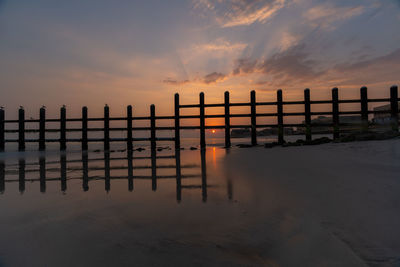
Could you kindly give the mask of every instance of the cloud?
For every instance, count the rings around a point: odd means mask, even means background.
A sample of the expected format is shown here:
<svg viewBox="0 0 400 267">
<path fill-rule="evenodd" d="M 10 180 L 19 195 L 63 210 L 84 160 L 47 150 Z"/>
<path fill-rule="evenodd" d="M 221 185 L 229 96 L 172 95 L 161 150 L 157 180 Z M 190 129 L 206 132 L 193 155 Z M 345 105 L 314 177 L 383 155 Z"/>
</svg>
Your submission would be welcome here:
<svg viewBox="0 0 400 267">
<path fill-rule="evenodd" d="M 257 60 L 254 60 L 246 58 L 241 58 L 243 59 L 238 59 L 235 61 L 235 65 L 234 69 L 232 73 L 234 75 L 247 74 L 256 72 L 258 68 L 257 64 L 258 64 Z"/>
<path fill-rule="evenodd" d="M 319 27 L 326 30 L 334 30 L 335 28 L 334 23 L 346 20 L 352 18 L 352 17 L 361 15 L 365 9 L 363 6 L 347 7 L 342 7 L 334 6 L 329 3 L 316 6 L 308 10 L 303 16 L 310 25 L 314 27 Z"/>
<path fill-rule="evenodd" d="M 260 23 L 265 23 L 281 9 L 285 6 L 285 0 L 201 0 L 199 3 L 195 4 L 195 8 L 201 8 L 213 12 L 216 17 L 217 22 L 223 27 L 231 27 L 249 25 L 257 22 Z"/>
<path fill-rule="evenodd" d="M 205 76 L 204 75 L 203 82 L 206 84 L 214 83 L 220 81 L 222 81 L 228 77 L 224 74 L 217 72 L 213 72 L 209 74 Z"/>
<path fill-rule="evenodd" d="M 202 52 L 231 52 L 244 49 L 247 45 L 248 44 L 237 42 L 239 43 L 232 43 L 221 38 L 220 38 L 213 42 L 211 43 L 197 44 L 193 46 L 193 50 L 196 50 Z"/>
<path fill-rule="evenodd" d="M 181 80 L 181 81 L 170 78 L 167 78 L 163 80 L 163 84 L 164 83 L 172 85 L 181 85 L 186 84 L 190 82 L 189 80 Z"/>
<path fill-rule="evenodd" d="M 310 59 L 310 54 L 305 49 L 305 45 L 297 45 L 284 51 L 276 53 L 264 60 L 242 59 L 236 60 L 235 66 L 231 74 L 234 75 L 260 73 L 269 76 L 274 81 L 278 81 L 281 83 L 286 83 L 292 81 L 311 80 L 322 75 L 324 71 L 316 71 L 315 68 L 318 63 L 314 60 Z"/>
</svg>

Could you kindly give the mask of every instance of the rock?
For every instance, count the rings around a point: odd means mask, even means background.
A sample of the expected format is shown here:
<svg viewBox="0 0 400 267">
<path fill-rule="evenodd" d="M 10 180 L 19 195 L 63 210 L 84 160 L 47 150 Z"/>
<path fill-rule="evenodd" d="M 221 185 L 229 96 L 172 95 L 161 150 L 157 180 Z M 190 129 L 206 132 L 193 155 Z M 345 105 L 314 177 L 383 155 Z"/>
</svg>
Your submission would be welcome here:
<svg viewBox="0 0 400 267">
<path fill-rule="evenodd" d="M 273 142 L 271 143 L 265 143 L 264 146 L 266 148 L 271 148 L 279 145 L 278 142 Z"/>
<path fill-rule="evenodd" d="M 197 150 L 197 147 L 190 147 L 190 150 Z"/>
<path fill-rule="evenodd" d="M 142 148 L 140 147 L 134 150 L 140 152 L 145 150 L 145 148 Z"/>
<path fill-rule="evenodd" d="M 238 144 L 237 147 L 242 148 L 247 148 L 254 147 L 252 145 L 248 144 Z"/>
<path fill-rule="evenodd" d="M 395 131 L 387 131 L 385 132 L 361 132 L 348 134 L 340 137 L 339 141 L 342 142 L 360 141 L 375 140 L 383 140 L 395 138 L 399 136 L 399 133 Z"/>
<path fill-rule="evenodd" d="M 95 153 L 98 153 L 102 151 L 99 149 L 94 150 Z"/>
<path fill-rule="evenodd" d="M 316 145 L 328 143 L 332 142 L 332 139 L 331 139 L 327 137 L 320 137 L 322 138 L 318 138 L 310 141 L 305 141 L 304 144 L 309 145 Z"/>
</svg>

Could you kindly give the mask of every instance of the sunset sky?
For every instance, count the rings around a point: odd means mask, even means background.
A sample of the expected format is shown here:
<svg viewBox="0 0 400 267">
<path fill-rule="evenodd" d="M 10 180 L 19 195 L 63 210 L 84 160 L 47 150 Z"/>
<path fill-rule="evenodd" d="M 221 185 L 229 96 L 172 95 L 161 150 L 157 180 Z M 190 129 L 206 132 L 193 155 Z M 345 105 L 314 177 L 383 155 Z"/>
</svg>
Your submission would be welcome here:
<svg viewBox="0 0 400 267">
<path fill-rule="evenodd" d="M 201 0 L 195 1 L 159 0 L 135 1 L 75 0 L 65 1 L 43 0 L 0 0 L 0 77 L 1 103 L 8 112 L 15 112 L 19 104 L 36 114 L 39 107 L 44 104 L 51 110 L 56 110 L 64 103 L 72 113 L 79 114 L 81 106 L 86 105 L 94 112 L 100 112 L 106 102 L 115 112 L 121 114 L 127 104 L 133 104 L 138 113 L 148 112 L 148 104 L 155 103 L 158 111 L 168 113 L 172 111 L 173 93 L 180 92 L 184 102 L 197 102 L 200 90 L 206 92 L 206 102 L 222 102 L 224 90 L 230 90 L 233 101 L 248 100 L 249 90 L 256 89 L 258 99 L 268 100 L 275 97 L 274 91 L 279 88 L 284 89 L 284 97 L 302 99 L 304 88 L 309 87 L 313 98 L 325 98 L 330 96 L 330 88 L 338 86 L 342 95 L 358 95 L 359 88 L 364 85 L 369 87 L 371 96 L 387 96 L 391 84 L 400 84 L 400 1 L 396 0 L 338 0 L 332 1 L 310 0 Z"/>
</svg>

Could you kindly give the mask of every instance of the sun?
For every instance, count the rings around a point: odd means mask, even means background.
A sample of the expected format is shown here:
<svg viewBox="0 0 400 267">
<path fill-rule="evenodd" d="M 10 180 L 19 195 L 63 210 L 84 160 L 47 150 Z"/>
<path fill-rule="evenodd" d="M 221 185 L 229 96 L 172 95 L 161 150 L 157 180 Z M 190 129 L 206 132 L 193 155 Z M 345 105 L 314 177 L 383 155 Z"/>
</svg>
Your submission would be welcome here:
<svg viewBox="0 0 400 267">
<path fill-rule="evenodd" d="M 215 132 L 216 134 L 216 130 L 212 129 L 214 130 L 210 131 L 214 134 Z"/>
</svg>

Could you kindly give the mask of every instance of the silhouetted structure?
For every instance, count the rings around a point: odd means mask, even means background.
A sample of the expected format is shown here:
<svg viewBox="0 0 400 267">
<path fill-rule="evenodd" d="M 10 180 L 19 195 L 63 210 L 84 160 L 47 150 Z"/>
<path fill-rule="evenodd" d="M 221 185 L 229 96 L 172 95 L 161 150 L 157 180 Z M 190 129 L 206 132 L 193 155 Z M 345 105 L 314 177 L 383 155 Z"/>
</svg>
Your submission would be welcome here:
<svg viewBox="0 0 400 267">
<path fill-rule="evenodd" d="M 338 88 L 332 88 L 332 100 L 311 100 L 309 88 L 304 90 L 304 101 L 284 101 L 282 91 L 278 89 L 276 101 L 268 102 L 256 102 L 256 91 L 250 91 L 250 102 L 236 103 L 230 103 L 229 92 L 225 92 L 224 103 L 216 104 L 206 104 L 204 93 L 200 93 L 199 104 L 180 104 L 179 95 L 175 93 L 175 111 L 173 116 L 156 116 L 155 105 L 150 105 L 150 116 L 139 117 L 132 114 L 132 106 L 127 106 L 127 117 L 110 117 L 110 111 L 108 106 L 104 106 L 104 118 L 88 118 L 88 108 L 82 107 L 82 118 L 67 118 L 65 105 L 60 110 L 60 119 L 47 119 L 44 107 L 40 109 L 39 119 L 25 119 L 25 110 L 21 107 L 18 113 L 18 120 L 5 120 L 5 110 L 0 109 L 0 151 L 4 151 L 6 143 L 18 143 L 18 149 L 23 152 L 26 143 L 38 143 L 39 150 L 44 150 L 48 142 L 59 142 L 61 150 L 65 150 L 70 142 L 80 142 L 83 150 L 88 150 L 88 142 L 103 142 L 105 151 L 110 150 L 110 142 L 126 142 L 128 151 L 133 150 L 133 141 L 150 141 L 151 147 L 155 149 L 157 141 L 174 141 L 176 150 L 180 148 L 180 130 L 200 129 L 200 145 L 203 149 L 206 145 L 205 129 L 225 129 L 225 147 L 231 146 L 230 133 L 231 129 L 250 129 L 251 145 L 257 145 L 257 128 L 272 128 L 277 129 L 278 143 L 284 143 L 285 127 L 301 127 L 305 129 L 306 140 L 311 141 L 313 132 L 311 128 L 321 126 L 330 127 L 335 139 L 339 138 L 341 127 L 347 124 L 341 121 L 342 115 L 356 115 L 361 117 L 358 125 L 362 131 L 367 131 L 369 126 L 368 118 L 369 114 L 390 113 L 391 130 L 398 131 L 398 100 L 399 102 L 397 85 L 390 88 L 390 98 L 368 99 L 366 86 L 360 89 L 360 99 L 339 100 Z M 374 102 L 390 102 L 390 109 L 368 111 L 368 104 Z M 320 125 L 313 123 L 312 116 L 331 116 L 331 122 Z M 250 107 L 250 114 L 231 114 L 230 107 Z M 284 117 L 291 116 L 304 116 L 304 123 L 284 123 Z M 250 118 L 250 125 L 231 125 L 230 118 Z M 340 104 L 360 104 L 360 109 L 351 111 L 339 111 Z M 276 113 L 257 113 L 257 106 L 276 106 Z M 205 121 L 209 118 L 224 118 L 224 125 L 207 126 Z M 257 124 L 257 118 L 276 117 L 277 124 Z M 184 119 L 199 119 L 199 126 L 181 126 L 180 121 Z M 223 114 L 206 115 L 206 108 L 220 107 L 225 109 Z M 189 108 L 199 109 L 199 115 L 180 115 L 180 109 Z M 331 105 L 331 111 L 317 112 L 311 112 L 314 105 Z M 304 106 L 304 112 L 284 112 L 284 106 Z M 174 120 L 174 127 L 156 126 L 156 120 Z M 156 137 L 156 131 L 174 131 L 174 136 L 165 138 Z M 126 131 L 126 138 L 110 138 L 110 131 Z M 110 128 L 110 121 L 126 121 L 126 127 L 116 128 Z M 150 131 L 150 138 L 135 138 L 135 131 Z M 149 121 L 150 127 L 141 127 L 133 126 L 133 122 L 138 120 Z M 47 129 L 45 124 L 51 122 L 60 122 L 59 129 Z M 88 138 L 88 132 L 103 132 L 103 138 Z M 67 138 L 66 132 L 81 132 L 81 138 Z M 89 122 L 100 122 L 104 123 L 103 128 L 89 128 Z M 67 122 L 81 122 L 81 128 L 67 128 Z M 45 137 L 46 132 L 54 132 L 59 133 L 59 138 L 53 139 Z M 38 139 L 25 139 L 25 133 L 39 133 Z M 25 123 L 34 124 L 38 123 L 39 129 L 25 129 Z M 18 139 L 5 138 L 6 133 L 18 133 Z M 18 125 L 18 129 L 6 129 L 6 125 Z M 156 188 L 156 180 L 152 186 Z"/>
</svg>

